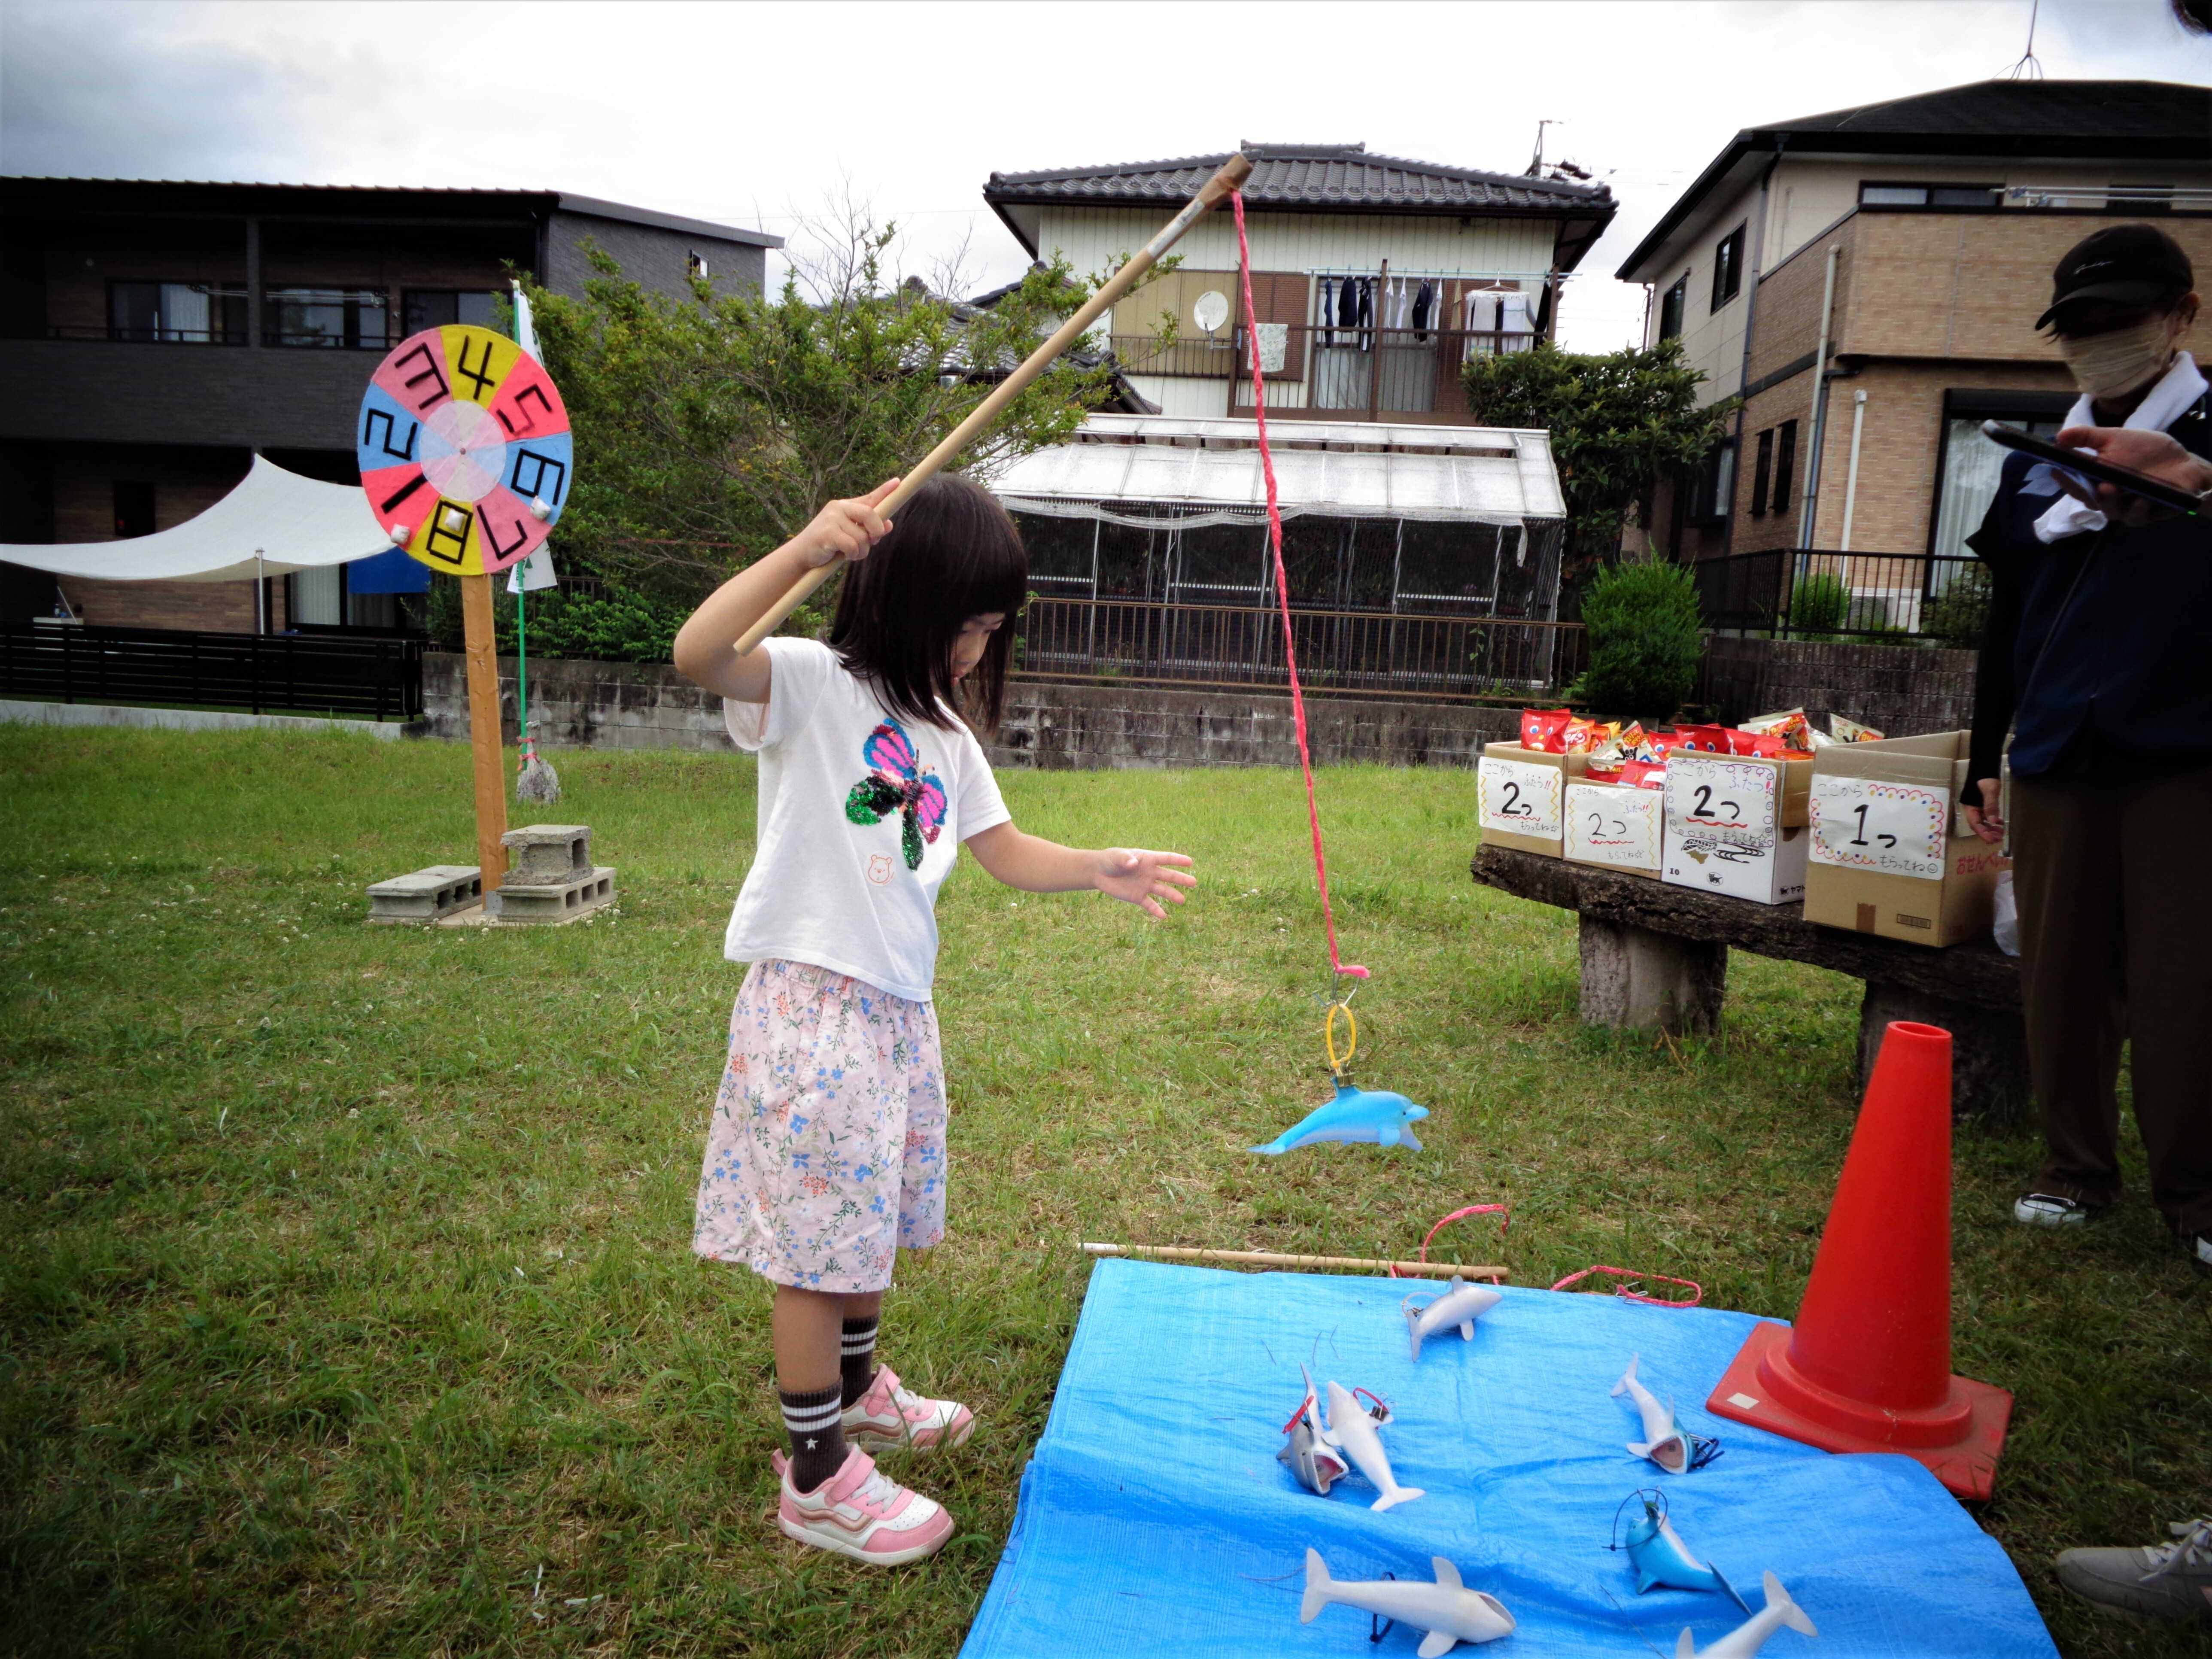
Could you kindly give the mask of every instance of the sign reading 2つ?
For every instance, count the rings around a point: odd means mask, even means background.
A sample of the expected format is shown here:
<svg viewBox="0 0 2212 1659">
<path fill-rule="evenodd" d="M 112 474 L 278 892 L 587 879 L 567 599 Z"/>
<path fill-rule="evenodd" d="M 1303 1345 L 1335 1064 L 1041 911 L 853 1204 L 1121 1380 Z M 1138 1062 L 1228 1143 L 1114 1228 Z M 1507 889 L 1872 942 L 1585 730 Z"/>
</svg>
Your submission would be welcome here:
<svg viewBox="0 0 2212 1659">
<path fill-rule="evenodd" d="M 507 569 L 541 546 L 562 514 L 573 477 L 573 444 L 565 408 L 550 376 L 535 359 L 507 337 L 479 326 L 454 325 L 425 331 L 400 342 L 379 365 L 364 398 L 356 434 L 358 462 L 371 510 L 395 542 L 419 562 L 450 574 L 482 575 Z"/>
</svg>

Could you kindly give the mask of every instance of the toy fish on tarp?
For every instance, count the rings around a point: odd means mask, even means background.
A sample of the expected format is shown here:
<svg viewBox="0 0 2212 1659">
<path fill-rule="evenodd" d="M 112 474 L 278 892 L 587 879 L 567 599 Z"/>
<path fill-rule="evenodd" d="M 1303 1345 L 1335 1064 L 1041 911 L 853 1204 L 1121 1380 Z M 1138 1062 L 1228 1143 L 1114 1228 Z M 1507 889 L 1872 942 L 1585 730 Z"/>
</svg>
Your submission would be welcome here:
<svg viewBox="0 0 2212 1659">
<path fill-rule="evenodd" d="M 1666 1511 L 1664 1496 L 1654 1490 L 1650 1494 L 1639 1491 L 1627 1501 L 1640 1501 L 1644 1513 L 1629 1524 L 1624 1543 L 1618 1547 L 1625 1551 L 1637 1571 L 1639 1595 L 1657 1587 L 1727 1594 L 1747 1614 L 1753 1611 L 1714 1565 L 1698 1562 L 1674 1528 Z"/>
<path fill-rule="evenodd" d="M 1675 1659 L 1753 1659 L 1768 1637 L 1783 1626 L 1808 1637 L 1817 1637 L 1818 1632 L 1809 1617 L 1796 1604 L 1774 1573 L 1769 1570 L 1762 1576 L 1766 1605 L 1743 1625 L 1701 1650 L 1695 1647 L 1692 1629 L 1685 1627 L 1677 1640 Z"/>
<path fill-rule="evenodd" d="M 1455 1274 L 1444 1293 L 1424 1306 L 1413 1306 L 1411 1295 L 1401 1302 L 1401 1310 L 1408 1323 L 1412 1359 L 1418 1362 L 1425 1338 L 1456 1326 L 1464 1340 L 1473 1340 L 1474 1320 L 1503 1300 L 1500 1293 L 1490 1287 L 1470 1285 Z"/>
<path fill-rule="evenodd" d="M 1428 1115 L 1428 1109 L 1395 1092 L 1360 1090 L 1340 1081 L 1334 1097 L 1270 1143 L 1248 1149 L 1254 1153 L 1278 1156 L 1304 1146 L 1327 1141 L 1403 1145 L 1415 1151 L 1423 1150 L 1409 1125 Z"/>
<path fill-rule="evenodd" d="M 1332 1483 L 1347 1473 L 1349 1466 L 1324 1440 L 1317 1397 L 1310 1376 L 1301 1366 L 1306 1380 L 1306 1392 L 1297 1416 L 1285 1431 L 1289 1438 L 1275 1456 L 1290 1468 L 1301 1485 L 1325 1497 Z"/>
<path fill-rule="evenodd" d="M 1345 1452 L 1358 1472 L 1381 1494 L 1369 1508 L 1380 1512 L 1425 1495 L 1423 1489 L 1399 1486 L 1376 1430 L 1394 1420 L 1387 1407 L 1379 1406 L 1372 1415 L 1359 1406 L 1353 1395 L 1332 1380 L 1327 1383 L 1328 1403 L 1328 1425 L 1322 1437 L 1328 1445 Z"/>
<path fill-rule="evenodd" d="M 1466 1589 L 1457 1567 L 1446 1558 L 1432 1557 L 1433 1583 L 1395 1580 L 1335 1581 L 1316 1549 L 1306 1551 L 1306 1575 L 1300 1614 L 1301 1623 L 1310 1623 L 1328 1604 L 1349 1605 L 1382 1618 L 1401 1621 L 1427 1632 L 1417 1650 L 1419 1659 L 1437 1659 L 1460 1643 L 1485 1643 L 1511 1634 L 1516 1625 L 1512 1614 L 1492 1595 Z"/>
<path fill-rule="evenodd" d="M 1722 1452 L 1717 1439 L 1694 1434 L 1682 1428 L 1676 1420 L 1671 1404 L 1663 1405 L 1636 1379 L 1638 1356 L 1632 1355 L 1626 1373 L 1609 1392 L 1615 1397 L 1628 1394 L 1640 1412 L 1645 1440 L 1626 1443 L 1626 1449 L 1636 1455 L 1647 1458 L 1669 1474 L 1680 1475 L 1705 1466 Z"/>
</svg>

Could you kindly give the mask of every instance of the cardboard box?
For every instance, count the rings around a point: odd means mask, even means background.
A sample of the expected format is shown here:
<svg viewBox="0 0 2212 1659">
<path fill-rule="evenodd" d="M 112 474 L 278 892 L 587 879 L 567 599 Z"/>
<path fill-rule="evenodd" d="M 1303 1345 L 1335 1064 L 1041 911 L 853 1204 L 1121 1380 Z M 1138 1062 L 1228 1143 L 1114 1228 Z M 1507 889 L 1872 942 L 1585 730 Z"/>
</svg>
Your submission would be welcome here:
<svg viewBox="0 0 2212 1659">
<path fill-rule="evenodd" d="M 1662 879 L 1667 883 L 1772 905 L 1795 902 L 1804 896 L 1809 836 L 1806 824 L 1812 762 L 1676 751 L 1668 757 L 1663 811 Z"/>
<path fill-rule="evenodd" d="M 1990 931 L 1996 878 L 2010 862 L 1966 829 L 1957 803 L 1969 780 L 1969 732 L 1955 732 L 1844 744 L 1820 750 L 1814 763 L 1811 860 L 1805 913 L 1808 920 L 1936 948 L 1984 937 Z"/>
<path fill-rule="evenodd" d="M 1478 764 L 1479 820 L 1485 842 L 1553 857 L 1562 857 L 1567 782 L 1582 776 L 1588 765 L 1585 753 L 1554 754 L 1527 749 L 1516 743 L 1497 742 L 1486 744 Z"/>
<path fill-rule="evenodd" d="M 1663 792 L 1658 789 L 1571 780 L 1566 785 L 1564 854 L 1565 860 L 1656 878 L 1662 873 Z"/>
</svg>

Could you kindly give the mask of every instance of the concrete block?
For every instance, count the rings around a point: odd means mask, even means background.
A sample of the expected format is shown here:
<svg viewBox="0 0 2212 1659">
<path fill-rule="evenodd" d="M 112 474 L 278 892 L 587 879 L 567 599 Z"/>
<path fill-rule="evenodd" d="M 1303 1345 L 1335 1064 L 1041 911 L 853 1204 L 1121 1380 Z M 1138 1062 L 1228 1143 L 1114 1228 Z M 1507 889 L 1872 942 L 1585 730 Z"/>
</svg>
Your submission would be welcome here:
<svg viewBox="0 0 2212 1659">
<path fill-rule="evenodd" d="M 556 884 L 522 885 L 503 884 L 493 896 L 497 906 L 497 920 L 502 925 L 556 925 L 574 921 L 615 902 L 615 868 L 596 866 L 583 877 Z"/>
<path fill-rule="evenodd" d="M 434 866 L 368 886 L 371 909 L 368 920 L 373 923 L 425 925 L 477 903 L 483 896 L 479 866 Z"/>
<path fill-rule="evenodd" d="M 590 879 L 593 868 L 591 855 L 591 829 L 583 825 L 537 824 L 508 830 L 501 838 L 512 854 L 510 868 L 502 882 L 502 888 L 565 886 Z"/>
</svg>

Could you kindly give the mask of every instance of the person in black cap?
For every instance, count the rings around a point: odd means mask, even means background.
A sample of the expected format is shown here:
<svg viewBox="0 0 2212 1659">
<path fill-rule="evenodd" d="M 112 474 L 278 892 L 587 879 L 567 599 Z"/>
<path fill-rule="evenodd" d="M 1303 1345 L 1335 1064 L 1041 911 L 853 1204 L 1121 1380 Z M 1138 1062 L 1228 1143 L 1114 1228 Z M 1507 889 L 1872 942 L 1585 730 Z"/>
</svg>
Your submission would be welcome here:
<svg viewBox="0 0 2212 1659">
<path fill-rule="evenodd" d="M 2013 1209 L 2021 1224 L 2056 1226 L 2085 1222 L 2121 1197 L 2117 1079 L 2124 1039 L 2130 1042 L 2133 1107 L 2148 1158 L 2152 1199 L 2202 1269 L 2212 1272 L 2212 1075 L 2202 1040 L 2212 1024 L 2212 906 L 2184 826 L 2212 823 L 2212 718 L 2202 669 L 2212 622 L 2212 525 L 2012 453 L 1996 497 L 1969 545 L 1989 566 L 1993 585 L 1979 665 L 1966 817 L 1985 842 L 2008 841 L 2014 860 L 2030 1072 L 2048 1150 L 2039 1175 Z M 2199 309 L 2190 260 L 2172 237 L 2146 223 L 2100 229 L 2063 257 L 2042 318 L 2082 393 L 2057 441 L 2199 493 L 2212 489 L 2207 381 L 2182 343 Z"/>
</svg>

